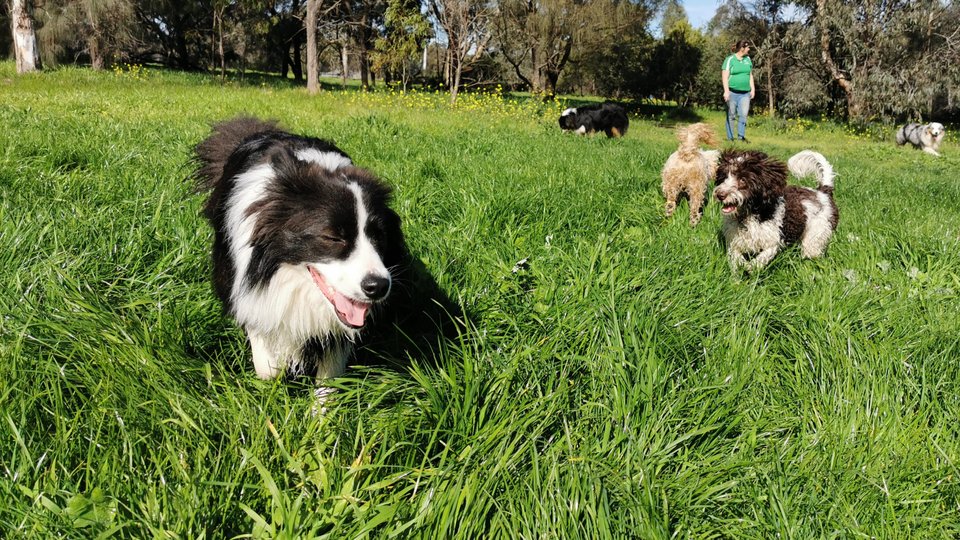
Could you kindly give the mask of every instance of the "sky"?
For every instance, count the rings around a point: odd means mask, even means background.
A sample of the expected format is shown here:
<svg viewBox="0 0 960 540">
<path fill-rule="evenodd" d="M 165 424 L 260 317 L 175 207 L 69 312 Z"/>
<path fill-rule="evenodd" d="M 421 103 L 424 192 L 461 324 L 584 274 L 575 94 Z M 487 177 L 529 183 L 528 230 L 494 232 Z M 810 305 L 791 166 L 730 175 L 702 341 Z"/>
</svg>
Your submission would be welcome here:
<svg viewBox="0 0 960 540">
<path fill-rule="evenodd" d="M 679 0 L 686 13 L 689 21 L 694 28 L 703 29 L 714 15 L 717 9 L 723 4 L 725 0 Z M 797 8 L 792 4 L 787 4 L 781 14 L 784 20 L 790 20 L 799 16 Z M 751 4 L 747 3 L 748 7 Z"/>
<path fill-rule="evenodd" d="M 684 8 L 687 14 L 688 19 L 694 28 L 703 28 L 714 15 L 722 0 L 681 0 L 681 4 Z"/>
</svg>

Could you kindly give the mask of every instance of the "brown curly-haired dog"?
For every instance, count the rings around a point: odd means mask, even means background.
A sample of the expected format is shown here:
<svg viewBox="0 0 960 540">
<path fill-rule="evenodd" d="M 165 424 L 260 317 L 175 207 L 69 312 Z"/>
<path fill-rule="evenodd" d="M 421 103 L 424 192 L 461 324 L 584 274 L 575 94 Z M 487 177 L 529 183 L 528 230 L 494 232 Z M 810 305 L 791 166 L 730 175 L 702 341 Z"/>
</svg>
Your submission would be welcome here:
<svg viewBox="0 0 960 540">
<path fill-rule="evenodd" d="M 823 255 L 838 224 L 839 214 L 834 198 L 834 174 L 832 166 L 821 154 L 809 150 L 801 151 L 789 159 L 787 164 L 772 158 L 762 152 L 726 150 L 721 156 L 716 178 L 715 196 L 721 204 L 724 219 L 722 231 L 727 247 L 729 262 L 734 272 L 741 268 L 749 271 L 763 268 L 784 247 L 799 243 L 803 257 L 814 258 Z M 787 184 L 787 170 L 799 178 L 813 174 L 819 186 L 815 189 Z"/>
<path fill-rule="evenodd" d="M 686 193 L 689 199 L 690 225 L 696 226 L 701 218 L 708 185 L 715 175 L 719 156 L 718 150 L 700 150 L 700 144 L 711 146 L 717 145 L 716 137 L 709 125 L 705 123 L 696 123 L 676 129 L 676 135 L 680 144 L 678 150 L 670 155 L 662 170 L 662 190 L 666 199 L 665 214 L 669 218 L 676 209 L 677 200 L 681 193 Z"/>
</svg>

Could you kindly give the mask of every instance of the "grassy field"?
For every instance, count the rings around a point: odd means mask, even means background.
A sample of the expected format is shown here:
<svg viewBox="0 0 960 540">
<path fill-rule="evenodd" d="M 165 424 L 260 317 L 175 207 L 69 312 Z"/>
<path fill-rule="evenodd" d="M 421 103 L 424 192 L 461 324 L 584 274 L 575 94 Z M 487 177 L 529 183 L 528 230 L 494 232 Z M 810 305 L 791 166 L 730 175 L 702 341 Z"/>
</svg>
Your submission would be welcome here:
<svg viewBox="0 0 960 540">
<path fill-rule="evenodd" d="M 956 538 L 960 531 L 960 151 L 951 135 L 940 159 L 893 144 L 893 134 L 865 138 L 829 122 L 752 119 L 749 146 L 785 159 L 804 147 L 821 151 L 835 164 L 841 223 L 825 259 L 805 261 L 791 249 L 757 275 L 733 279 L 718 239 L 720 211 L 711 203 L 699 227 L 688 227 L 685 202 L 673 219 L 663 219 L 658 170 L 675 147 L 669 116 L 632 118 L 630 132 L 620 141 L 561 134 L 555 117 L 565 105 L 468 95 L 452 110 L 443 95 L 325 91 L 315 98 L 287 85 L 219 85 L 212 77 L 134 70 L 97 74 L 78 68 L 18 77 L 8 61 L 0 71 L 0 537 L 261 538 Z M 188 182 L 190 148 L 208 133 L 210 123 L 242 112 L 275 118 L 294 131 L 330 139 L 393 186 L 410 248 L 424 269 L 416 288 L 434 282 L 462 329 L 451 337 L 428 333 L 413 347 L 396 331 L 391 346 L 366 345 L 360 355 L 378 360 L 350 368 L 329 414 L 314 417 L 309 387 L 256 379 L 243 335 L 221 312 L 208 280 L 210 231 Z M 722 133 L 720 113 L 701 112 Z"/>
</svg>

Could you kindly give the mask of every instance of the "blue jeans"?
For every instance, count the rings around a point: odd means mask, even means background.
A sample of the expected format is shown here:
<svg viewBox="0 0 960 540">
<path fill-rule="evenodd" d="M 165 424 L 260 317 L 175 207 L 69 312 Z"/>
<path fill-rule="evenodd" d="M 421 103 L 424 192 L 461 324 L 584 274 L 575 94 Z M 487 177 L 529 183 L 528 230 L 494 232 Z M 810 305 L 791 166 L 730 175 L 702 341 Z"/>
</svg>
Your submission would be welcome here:
<svg viewBox="0 0 960 540">
<path fill-rule="evenodd" d="M 727 108 L 726 133 L 729 140 L 734 140 L 734 130 L 733 132 L 734 121 L 737 120 L 737 132 L 740 139 L 745 138 L 745 132 L 750 105 L 750 92 L 739 92 L 731 90 L 729 99 L 727 102 Z"/>
</svg>

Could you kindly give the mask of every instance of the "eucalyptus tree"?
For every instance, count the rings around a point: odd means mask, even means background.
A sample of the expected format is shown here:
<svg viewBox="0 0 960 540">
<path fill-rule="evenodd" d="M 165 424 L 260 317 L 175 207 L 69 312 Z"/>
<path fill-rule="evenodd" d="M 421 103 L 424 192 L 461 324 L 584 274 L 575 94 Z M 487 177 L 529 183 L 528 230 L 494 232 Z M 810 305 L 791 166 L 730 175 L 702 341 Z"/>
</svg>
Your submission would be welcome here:
<svg viewBox="0 0 960 540">
<path fill-rule="evenodd" d="M 56 62 L 57 53 L 66 50 L 85 53 L 93 69 L 102 70 L 108 63 L 128 54 L 135 43 L 134 34 L 136 22 L 134 6 L 131 0 L 48 0 L 45 6 L 45 16 L 40 33 L 41 40 L 49 54 L 45 55 L 52 62 Z"/>
<path fill-rule="evenodd" d="M 281 74 L 284 78 L 291 71 L 296 81 L 303 81 L 303 54 L 306 44 L 306 34 L 301 13 L 305 6 L 305 0 L 274 0 L 267 3 L 265 14 L 269 23 L 267 31 L 267 40 L 269 48 L 268 59 L 271 63 L 279 61 Z"/>
<path fill-rule="evenodd" d="M 406 90 L 411 77 L 411 66 L 423 51 L 427 40 L 433 35 L 430 23 L 421 11 L 419 0 L 388 0 L 384 18 L 384 34 L 376 40 L 373 65 L 377 69 L 400 78 L 403 89 Z"/>
<path fill-rule="evenodd" d="M 29 0 L 12 0 L 10 7 L 10 18 L 17 73 L 24 73 L 39 70 L 41 66 L 37 41 L 32 15 L 32 7 Z"/>
<path fill-rule="evenodd" d="M 451 103 L 456 103 L 464 68 L 478 61 L 486 50 L 492 36 L 492 20 L 496 12 L 496 5 L 493 0 L 425 0 L 428 10 L 446 39 L 447 53 L 445 79 L 450 91 Z"/>
<path fill-rule="evenodd" d="M 340 0 L 349 7 L 349 17 L 346 22 L 351 32 L 357 53 L 361 84 L 364 88 L 375 86 L 375 72 L 373 68 L 371 55 L 376 40 L 380 35 L 380 30 L 384 24 L 384 17 L 387 4 L 387 0 Z"/>
<path fill-rule="evenodd" d="M 875 117 L 890 116 L 894 117 L 919 116 L 922 111 L 930 111 L 935 98 L 957 84 L 957 65 L 960 42 L 957 29 L 956 7 L 953 3 L 939 0 L 801 0 L 800 4 L 808 9 L 807 24 L 791 34 L 795 51 L 814 51 L 827 78 L 841 90 L 845 103 L 845 114 L 852 121 L 865 121 Z"/>
<path fill-rule="evenodd" d="M 664 30 L 667 34 L 654 46 L 649 64 L 654 67 L 644 79 L 644 84 L 639 87 L 640 95 L 649 94 L 657 94 L 682 106 L 688 106 L 695 96 L 695 87 L 703 56 L 703 46 L 704 40 L 697 30 L 692 27 L 685 17 L 672 19 L 672 27 Z"/>
<path fill-rule="evenodd" d="M 200 67 L 200 60 L 205 57 L 209 47 L 208 31 L 210 16 L 210 8 L 207 2 L 174 0 L 136 0 L 135 11 L 143 38 L 143 55 L 153 57 L 160 56 L 165 64 L 183 69 L 196 69 Z"/>
<path fill-rule="evenodd" d="M 501 0 L 494 20 L 498 49 L 522 83 L 534 92 L 550 96 L 555 94 L 558 80 L 570 58 L 573 46 L 573 34 L 576 27 L 583 23 L 584 2 L 578 0 Z"/>
<path fill-rule="evenodd" d="M 685 23 L 688 25 L 690 24 L 687 12 L 680 2 L 680 0 L 669 0 L 663 5 L 660 21 L 661 34 L 665 36 L 674 28 Z"/>
<path fill-rule="evenodd" d="M 572 35 L 573 48 L 569 67 L 563 84 L 567 87 L 577 86 L 588 91 L 616 97 L 635 93 L 637 89 L 642 87 L 650 69 L 650 57 L 656 42 L 649 30 L 653 17 L 660 8 L 660 0 L 640 0 L 625 2 L 614 0 L 592 0 L 583 2 L 583 8 L 580 12 L 580 21 L 576 26 Z"/>
<path fill-rule="evenodd" d="M 757 68 L 760 72 L 760 84 L 767 99 L 767 114 L 772 117 L 776 114 L 778 99 L 778 90 L 782 85 L 783 69 L 787 61 L 783 45 L 784 36 L 789 25 L 784 19 L 784 13 L 791 0 L 756 0 L 753 6 L 752 14 L 756 29 L 754 42 L 757 46 L 755 50 Z"/>
<path fill-rule="evenodd" d="M 307 89 L 310 94 L 315 94 L 319 92 L 319 59 L 318 36 L 318 24 L 320 16 L 320 11 L 324 4 L 324 0 L 307 0 L 306 7 L 306 16 L 304 20 L 306 35 L 307 79 Z M 330 2 L 334 4 L 337 2 Z"/>
<path fill-rule="evenodd" d="M 211 10 L 212 14 L 213 29 L 215 45 L 211 47 L 211 51 L 215 50 L 219 63 L 220 77 L 222 81 L 226 79 L 226 57 L 225 34 L 224 26 L 227 12 L 233 3 L 233 0 L 212 0 Z"/>
</svg>

